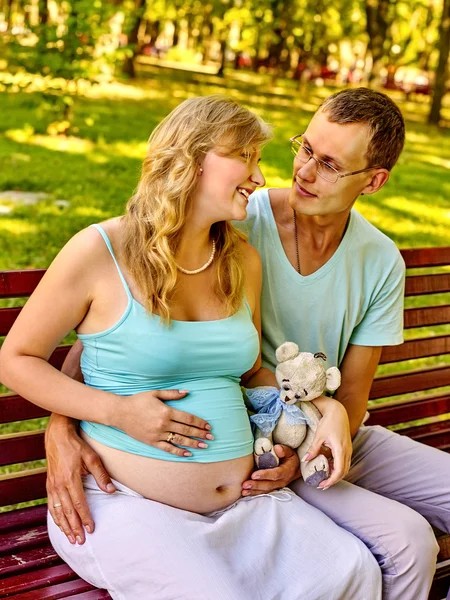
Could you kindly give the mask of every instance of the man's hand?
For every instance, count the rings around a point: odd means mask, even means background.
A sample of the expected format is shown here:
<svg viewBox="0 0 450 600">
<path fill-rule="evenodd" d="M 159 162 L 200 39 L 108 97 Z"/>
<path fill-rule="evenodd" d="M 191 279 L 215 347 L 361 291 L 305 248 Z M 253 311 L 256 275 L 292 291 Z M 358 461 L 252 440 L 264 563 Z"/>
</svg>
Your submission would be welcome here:
<svg viewBox="0 0 450 600">
<path fill-rule="evenodd" d="M 302 460 L 311 460 L 319 454 L 323 454 L 329 458 L 332 469 L 329 478 L 321 482 L 318 487 L 321 489 L 327 489 L 345 477 L 350 469 L 352 450 L 349 421 L 347 413 L 345 409 L 341 403 L 330 398 L 323 397 L 314 400 L 314 404 L 320 404 L 319 409 L 322 411 L 323 415 L 319 422 L 314 439 L 307 453 Z"/>
<path fill-rule="evenodd" d="M 299 465 L 299 459 L 297 453 L 289 447 L 285 445 L 275 445 L 274 448 L 277 455 L 280 459 L 280 463 L 278 467 L 272 469 L 258 470 L 252 473 L 251 480 L 245 481 L 242 485 L 242 496 L 253 496 L 273 491 L 287 486 L 295 479 L 301 476 Z"/>
<path fill-rule="evenodd" d="M 94 522 L 87 504 L 80 475 L 91 473 L 94 477 L 100 489 L 107 493 L 113 493 L 115 488 L 99 457 L 89 445 L 78 436 L 75 424 L 72 420 L 57 414 L 52 414 L 45 435 L 47 460 L 47 490 L 49 510 L 55 522 L 65 534 L 71 543 L 83 544 L 85 540 L 84 528 L 89 533 L 94 532 Z"/>
</svg>

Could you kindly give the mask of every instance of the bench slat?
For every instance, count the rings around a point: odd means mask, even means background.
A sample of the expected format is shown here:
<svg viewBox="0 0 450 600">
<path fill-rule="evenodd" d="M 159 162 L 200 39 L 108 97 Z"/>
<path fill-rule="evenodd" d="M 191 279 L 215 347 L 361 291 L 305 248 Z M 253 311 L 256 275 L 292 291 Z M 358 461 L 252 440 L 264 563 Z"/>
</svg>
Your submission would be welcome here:
<svg viewBox="0 0 450 600">
<path fill-rule="evenodd" d="M 5 533 L 11 531 L 22 529 L 27 529 L 30 527 L 41 525 L 46 523 L 47 509 L 47 504 L 18 509 L 0 514 L 0 533 Z"/>
<path fill-rule="evenodd" d="M 109 600 L 112 598 L 106 590 L 93 590 L 91 591 L 80 594 L 76 596 L 76 600 Z"/>
<path fill-rule="evenodd" d="M 370 418 L 367 422 L 368 425 L 380 425 L 385 426 L 412 421 L 428 417 L 432 417 L 438 414 L 443 414 L 450 413 L 450 394 L 446 395 L 432 396 L 426 399 L 418 399 L 414 401 L 401 402 L 397 404 L 391 404 L 387 406 L 383 404 L 371 406 L 369 410 L 370 412 Z"/>
<path fill-rule="evenodd" d="M 445 386 L 450 384 L 450 366 L 444 365 L 444 366 L 426 369 L 417 370 L 406 373 L 399 373 L 377 377 L 373 382 L 369 395 L 370 399 L 376 399 L 414 392 L 422 391 Z"/>
<path fill-rule="evenodd" d="M 45 273 L 45 269 L 29 269 L 31 270 L 9 271 L 0 272 L 0 298 L 4 298 L 21 297 L 30 295 L 37 285 Z"/>
<path fill-rule="evenodd" d="M 445 534 L 443 535 L 438 537 L 437 539 L 439 546 L 440 550 L 438 558 L 439 561 L 448 560 L 450 559 L 450 534 Z"/>
<path fill-rule="evenodd" d="M 36 460 L 45 458 L 44 430 L 30 431 L 0 436 L 0 466 Z"/>
<path fill-rule="evenodd" d="M 450 290 L 450 273 L 443 273 L 439 274 L 432 274 L 409 276 L 406 278 L 405 291 L 405 296 L 409 297 L 413 296 L 430 294 L 446 292 Z"/>
<path fill-rule="evenodd" d="M 405 341 L 404 343 L 396 346 L 388 346 L 384 347 L 381 355 L 380 364 L 384 364 L 388 363 L 427 357 L 437 356 L 450 353 L 450 335 L 444 335 L 431 338 L 419 338 Z"/>
<path fill-rule="evenodd" d="M 403 249 L 400 251 L 405 261 L 407 268 L 414 268 L 438 266 L 450 265 L 450 246 L 446 247 L 414 248 Z"/>
<path fill-rule="evenodd" d="M 5 506 L 23 502 L 45 498 L 47 496 L 45 483 L 46 479 L 46 474 L 45 469 L 38 469 L 27 472 L 27 474 L 21 473 L 18 477 L 13 477 L 9 475 L 5 476 L 0 476 L 0 491 L 1 505 Z"/>
<path fill-rule="evenodd" d="M 67 564 L 62 564 L 57 566 L 26 573 L 10 577 L 6 579 L 0 580 L 0 598 L 27 591 L 34 590 L 51 585 L 77 579 L 79 578 Z"/>
<path fill-rule="evenodd" d="M 48 411 L 31 403 L 20 396 L 13 394 L 0 395 L 0 423 L 8 423 L 47 416 L 50 414 Z"/>
<path fill-rule="evenodd" d="M 444 451 L 450 451 L 450 421 L 442 421 L 440 422 L 402 429 L 397 431 L 400 435 L 406 435 L 417 441 Z"/>
<path fill-rule="evenodd" d="M 449 587 L 450 571 L 450 560 L 449 560 L 438 563 L 432 586 L 430 592 L 428 600 L 441 600 L 446 599 Z"/>
<path fill-rule="evenodd" d="M 0 535 L 0 555 L 4 555 L 12 552 L 15 553 L 27 549 L 27 550 L 45 545 L 49 543 L 48 532 L 45 524 L 25 530 L 12 532 Z"/>
<path fill-rule="evenodd" d="M 22 552 L 0 557 L 0 575 L 3 577 L 7 575 L 18 574 L 23 572 L 30 571 L 62 563 L 62 559 L 57 554 L 49 543 L 47 545 L 39 548 L 35 548 L 31 550 L 26 550 Z"/>
<path fill-rule="evenodd" d="M 80 597 L 80 593 L 87 592 L 94 589 L 92 585 L 81 579 L 76 579 L 43 588 L 18 594 L 14 596 L 14 600 L 56 600 L 71 597 L 79 599 Z"/>
<path fill-rule="evenodd" d="M 21 311 L 21 307 L 15 307 L 13 308 L 2 308 L 0 312 L 0 336 L 4 336 L 8 333 L 16 319 Z"/>
<path fill-rule="evenodd" d="M 427 326 L 447 324 L 450 323 L 450 305 L 444 305 L 440 306 L 436 306 L 419 308 L 413 308 L 405 309 L 404 314 L 404 328 L 408 329 Z"/>
</svg>

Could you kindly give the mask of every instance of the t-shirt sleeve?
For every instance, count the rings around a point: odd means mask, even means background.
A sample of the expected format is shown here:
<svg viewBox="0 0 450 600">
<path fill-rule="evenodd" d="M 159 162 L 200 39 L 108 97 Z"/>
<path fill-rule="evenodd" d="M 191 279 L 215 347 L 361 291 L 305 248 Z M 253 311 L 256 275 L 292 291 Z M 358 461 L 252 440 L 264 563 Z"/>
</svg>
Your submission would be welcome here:
<svg viewBox="0 0 450 600">
<path fill-rule="evenodd" d="M 355 328 L 349 341 L 350 344 L 366 346 L 382 346 L 397 345 L 403 343 L 403 313 L 405 278 L 405 265 L 400 253 L 385 281 L 374 297 L 362 320 Z"/>
</svg>

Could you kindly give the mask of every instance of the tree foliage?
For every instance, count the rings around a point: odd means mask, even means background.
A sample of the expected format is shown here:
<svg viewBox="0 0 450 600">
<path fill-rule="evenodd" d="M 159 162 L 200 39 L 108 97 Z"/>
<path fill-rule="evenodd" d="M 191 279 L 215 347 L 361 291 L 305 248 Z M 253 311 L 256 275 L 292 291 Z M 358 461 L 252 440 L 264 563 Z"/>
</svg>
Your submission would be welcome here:
<svg viewBox="0 0 450 600">
<path fill-rule="evenodd" d="M 130 78 L 135 76 L 135 58 L 142 53 L 168 57 L 177 60 L 187 57 L 202 64 L 215 64 L 219 75 L 224 75 L 226 67 L 245 67 L 269 70 L 275 78 L 281 75 L 298 77 L 305 72 L 322 74 L 331 68 L 343 73 L 359 68 L 361 83 L 379 84 L 381 77 L 394 79 L 398 67 L 412 67 L 436 73 L 436 92 L 442 88 L 441 100 L 446 88 L 448 48 L 444 43 L 446 29 L 442 25 L 448 4 L 443 0 L 336 0 L 332 3 L 321 0 L 11 0 L 0 0 L 0 17 L 3 13 L 3 36 L 9 43 L 9 67 L 20 65 L 30 71 L 73 80 L 95 81 L 112 73 L 112 69 L 117 63 Z M 11 33 L 20 26 L 35 36 L 35 43 L 23 44 L 23 36 Z M 434 94 L 440 104 L 439 93 Z"/>
</svg>

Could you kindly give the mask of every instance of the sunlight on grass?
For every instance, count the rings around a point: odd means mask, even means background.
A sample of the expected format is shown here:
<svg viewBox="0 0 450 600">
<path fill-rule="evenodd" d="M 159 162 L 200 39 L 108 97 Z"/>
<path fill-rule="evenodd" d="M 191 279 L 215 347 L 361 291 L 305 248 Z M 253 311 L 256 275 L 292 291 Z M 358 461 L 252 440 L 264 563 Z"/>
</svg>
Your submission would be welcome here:
<svg viewBox="0 0 450 600">
<path fill-rule="evenodd" d="M 73 214 L 80 216 L 86 216 L 92 218 L 96 218 L 99 220 L 107 219 L 110 216 L 104 211 L 89 206 L 83 207 L 81 206 L 74 209 Z"/>
<path fill-rule="evenodd" d="M 89 140 L 79 138 L 71 136 L 55 136 L 34 134 L 28 127 L 21 130 L 6 130 L 4 134 L 6 138 L 19 143 L 25 143 L 40 146 L 54 151 L 84 154 L 93 150 L 94 144 Z"/>
<path fill-rule="evenodd" d="M 38 227 L 34 224 L 25 222 L 21 220 L 0 217 L 0 231 L 11 234 L 17 236 L 26 234 L 37 233 Z"/>
</svg>

